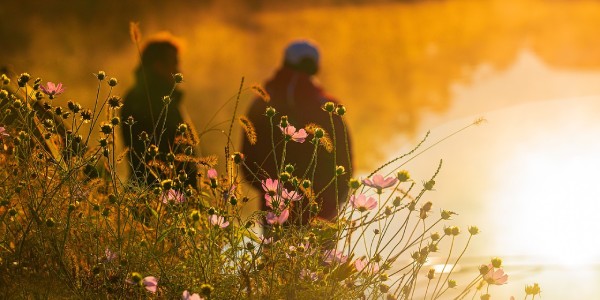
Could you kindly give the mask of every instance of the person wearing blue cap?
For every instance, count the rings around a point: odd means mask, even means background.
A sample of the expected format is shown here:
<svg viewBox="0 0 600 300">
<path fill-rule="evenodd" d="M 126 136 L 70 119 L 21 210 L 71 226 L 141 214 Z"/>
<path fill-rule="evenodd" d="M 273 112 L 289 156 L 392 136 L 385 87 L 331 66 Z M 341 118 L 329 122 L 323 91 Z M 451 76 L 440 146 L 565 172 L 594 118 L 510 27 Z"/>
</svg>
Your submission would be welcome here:
<svg viewBox="0 0 600 300">
<path fill-rule="evenodd" d="M 241 151 L 244 155 L 246 165 L 252 170 L 245 172 L 246 178 L 259 191 L 265 191 L 264 181 L 270 178 L 276 178 L 282 166 L 277 171 L 273 155 L 271 137 L 271 127 L 269 118 L 264 115 L 268 106 L 274 108 L 278 114 L 273 118 L 275 143 L 281 138 L 285 128 L 278 127 L 280 118 L 286 115 L 288 124 L 300 129 L 305 127 L 308 132 L 314 134 L 314 127 L 322 128 L 330 139 L 333 139 L 333 130 L 328 112 L 324 111 L 323 107 L 327 102 L 337 106 L 338 100 L 325 92 L 315 79 L 320 66 L 320 53 L 314 42 L 307 40 L 296 40 L 289 43 L 284 52 L 283 65 L 264 86 L 271 99 L 268 103 L 259 98 L 254 99 L 247 114 L 248 119 L 252 122 L 255 128 L 257 139 L 255 145 L 248 139 L 244 139 Z M 336 219 L 340 205 L 346 200 L 349 191 L 348 181 L 351 176 L 352 155 L 349 136 L 345 136 L 344 123 L 340 116 L 333 114 L 336 141 L 335 155 L 330 147 L 318 147 L 317 153 L 316 168 L 306 173 L 312 161 L 314 145 L 309 142 L 312 136 L 302 143 L 288 143 L 286 149 L 285 164 L 291 164 L 295 168 L 292 174 L 301 180 L 308 179 L 312 184 L 309 189 L 296 192 L 304 196 L 301 200 L 291 201 L 289 222 L 307 224 L 315 217 L 327 220 Z M 337 178 L 337 194 L 333 178 L 337 166 L 344 166 L 345 173 Z M 272 210 L 272 201 L 261 201 L 261 209 L 267 211 Z M 284 143 L 279 143 L 276 147 L 275 155 L 280 161 Z M 289 190 L 295 189 L 287 183 L 284 187 Z M 306 190 L 313 190 L 308 196 Z M 290 203 L 288 199 L 283 201 Z"/>
</svg>

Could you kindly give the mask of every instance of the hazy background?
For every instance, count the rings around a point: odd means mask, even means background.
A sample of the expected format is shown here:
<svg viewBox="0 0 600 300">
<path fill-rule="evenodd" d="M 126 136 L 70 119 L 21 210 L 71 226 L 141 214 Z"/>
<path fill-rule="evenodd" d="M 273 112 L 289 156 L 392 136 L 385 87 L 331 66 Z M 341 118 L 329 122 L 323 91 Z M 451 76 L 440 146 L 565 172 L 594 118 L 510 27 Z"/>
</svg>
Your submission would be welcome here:
<svg viewBox="0 0 600 300">
<path fill-rule="evenodd" d="M 186 80 L 184 85 L 186 106 L 197 127 L 203 128 L 216 109 L 214 103 L 221 103 L 233 96 L 243 75 L 248 83 L 263 83 L 280 64 L 282 50 L 291 38 L 310 37 L 321 45 L 323 62 L 320 78 L 325 88 L 349 107 L 348 121 L 357 140 L 357 170 L 369 169 L 383 158 L 380 152 L 385 149 L 384 141 L 399 134 L 414 137 L 426 112 L 442 113 L 452 106 L 452 85 L 469 84 L 479 73 L 481 66 L 492 72 L 503 71 L 514 62 L 522 49 L 529 49 L 548 66 L 586 70 L 600 67 L 600 44 L 596 38 L 600 4 L 596 1 L 306 1 L 301 4 L 283 4 L 278 1 L 89 1 L 6 1 L 0 13 L 0 59 L 11 64 L 16 73 L 26 71 L 45 80 L 63 82 L 69 90 L 64 96 L 88 105 L 93 100 L 96 82 L 91 74 L 101 69 L 120 80 L 116 92 L 123 94 L 132 83 L 132 72 L 138 61 L 137 51 L 129 38 L 128 24 L 131 20 L 140 22 L 143 40 L 160 31 L 166 30 L 179 37 L 187 45 L 180 61 Z M 217 120 L 227 120 L 233 108 L 225 110 Z M 202 148 L 207 152 L 221 151 L 205 143 Z M 241 104 L 241 112 L 249 105 L 247 100 Z M 490 102 L 482 96 L 480 103 Z"/>
<path fill-rule="evenodd" d="M 16 73 L 26 72 L 49 81 L 63 82 L 68 90 L 58 101 L 73 99 L 91 107 L 97 83 L 92 73 L 103 70 L 120 80 L 115 93 L 123 95 L 133 82 L 133 70 L 138 62 L 137 50 L 129 37 L 129 21 L 140 21 L 143 41 L 160 31 L 170 31 L 186 45 L 180 61 L 184 77 L 185 107 L 200 131 L 229 119 L 234 106 L 226 106 L 211 124 L 207 124 L 220 105 L 235 95 L 242 75 L 248 84 L 265 82 L 281 64 L 283 47 L 293 38 L 304 37 L 318 41 L 322 52 L 322 70 L 318 77 L 326 89 L 348 107 L 347 119 L 355 142 L 358 177 L 365 176 L 370 170 L 411 148 L 431 128 L 431 144 L 483 115 L 489 123 L 462 133 L 405 165 L 417 181 L 425 180 L 434 172 L 438 159 L 445 159 L 435 191 L 426 199 L 435 202 L 434 210 L 451 209 L 461 213 L 454 220 L 466 230 L 467 225 L 477 225 L 483 230 L 468 252 L 475 266 L 493 256 L 504 256 L 511 279 L 500 298 L 511 294 L 521 298 L 525 283 L 540 282 L 544 299 L 567 299 L 573 296 L 573 287 L 577 287 L 577 299 L 591 299 L 598 296 L 600 243 L 595 236 L 600 229 L 596 214 L 600 209 L 600 189 L 596 181 L 600 160 L 600 1 L 578 0 L 388 1 L 302 1 L 303 5 L 274 0 L 256 1 L 52 1 L 4 2 L 0 11 L 0 63 L 8 63 Z M 223 135 L 213 130 L 201 140 L 203 153 L 222 155 Z M 244 112 L 252 96 L 247 93 L 240 104 L 240 112 Z M 237 146 L 241 136 L 236 130 Z"/>
</svg>

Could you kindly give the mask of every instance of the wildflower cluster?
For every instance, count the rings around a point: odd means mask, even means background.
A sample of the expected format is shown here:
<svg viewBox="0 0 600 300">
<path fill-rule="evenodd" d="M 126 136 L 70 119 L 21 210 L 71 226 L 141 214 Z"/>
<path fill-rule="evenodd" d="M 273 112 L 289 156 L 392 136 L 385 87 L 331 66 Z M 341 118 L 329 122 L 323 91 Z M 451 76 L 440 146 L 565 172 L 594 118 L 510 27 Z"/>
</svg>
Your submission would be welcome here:
<svg viewBox="0 0 600 300">
<path fill-rule="evenodd" d="M 250 169 L 245 155 L 239 152 L 227 153 L 223 172 L 218 170 L 216 157 L 194 157 L 198 137 L 191 124 L 179 124 L 172 149 L 164 154 L 159 148 L 161 135 L 144 132 L 137 136 L 144 144 L 143 153 L 117 152 L 115 130 L 123 126 L 134 128 L 137 122 L 131 118 L 121 119 L 118 113 L 124 103 L 118 93 L 117 79 L 100 70 L 95 75 L 99 95 L 92 107 L 84 107 L 75 101 L 62 98 L 71 96 L 61 82 L 44 84 L 25 73 L 15 76 L 2 75 L 0 97 L 0 195 L 0 298 L 93 298 L 238 299 L 410 299 L 414 298 L 437 299 L 451 295 L 459 297 L 472 292 L 488 298 L 490 286 L 504 285 L 508 280 L 499 258 L 481 266 L 472 283 L 461 283 L 451 276 L 464 251 L 456 258 L 452 256 L 461 228 L 447 224 L 456 213 L 445 209 L 436 214 L 435 205 L 425 197 L 433 191 L 441 162 L 433 175 L 418 185 L 408 172 L 388 163 L 367 176 L 343 181 L 350 191 L 347 197 L 333 199 L 339 209 L 337 217 L 327 221 L 318 217 L 323 205 L 322 193 L 351 171 L 351 166 L 334 165 L 330 171 L 331 184 L 321 187 L 314 183 L 314 166 L 321 161 L 319 147 L 331 150 L 336 131 L 327 132 L 317 124 L 294 124 L 284 115 L 272 127 L 274 161 L 278 169 L 275 174 L 251 173 L 262 188 L 257 198 L 247 191 L 248 183 L 241 173 Z M 123 180 L 116 167 L 134 155 L 143 158 L 143 180 Z M 286 156 L 287 149 L 312 143 L 311 164 L 305 170 Z M 322 107 L 332 118 L 347 115 L 347 107 L 329 102 Z M 441 272 L 431 268 L 431 255 L 447 253 Z M 257 138 L 250 121 L 242 117 L 240 121 L 250 139 Z M 248 205 L 258 201 L 266 210 L 247 213 Z M 540 287 L 536 284 L 525 288 L 526 295 L 540 295 Z M 267 101 L 271 98 L 261 87 L 253 86 L 251 90 Z M 268 106 L 264 116 L 272 121 L 279 112 Z M 474 226 L 468 228 L 469 239 L 463 249 L 480 230 Z M 181 74 L 173 74 L 175 84 L 185 83 Z M 166 109 L 170 103 L 170 95 L 161 95 Z M 425 290 L 416 286 L 427 278 Z"/>
</svg>

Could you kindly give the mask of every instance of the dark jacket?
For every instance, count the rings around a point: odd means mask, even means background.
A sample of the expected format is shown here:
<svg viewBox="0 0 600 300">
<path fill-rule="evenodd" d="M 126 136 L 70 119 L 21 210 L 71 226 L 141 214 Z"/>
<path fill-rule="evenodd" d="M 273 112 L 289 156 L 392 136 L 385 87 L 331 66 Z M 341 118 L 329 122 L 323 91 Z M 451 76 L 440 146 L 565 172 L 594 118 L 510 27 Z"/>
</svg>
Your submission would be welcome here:
<svg viewBox="0 0 600 300">
<path fill-rule="evenodd" d="M 296 71 L 288 67 L 283 67 L 266 83 L 265 88 L 270 96 L 270 102 L 266 103 L 260 98 L 255 99 L 251 105 L 247 116 L 254 125 L 257 133 L 257 143 L 253 145 L 245 138 L 243 143 L 242 152 L 245 156 L 246 163 L 261 180 L 268 178 L 264 172 L 258 172 L 257 164 L 268 173 L 270 178 L 277 179 L 277 173 L 271 151 L 271 129 L 269 123 L 269 118 L 265 116 L 265 110 L 269 105 L 276 109 L 277 115 L 273 118 L 274 126 L 273 136 L 276 144 L 282 139 L 281 131 L 278 126 L 280 117 L 284 115 L 288 115 L 289 123 L 299 129 L 311 123 L 316 124 L 324 129 L 333 141 L 333 130 L 328 113 L 320 108 L 327 102 L 338 103 L 334 98 L 326 94 L 320 86 L 314 82 L 312 76 L 302 72 Z M 351 154 L 351 147 L 346 147 L 345 142 L 343 121 L 339 116 L 333 115 L 336 137 L 336 164 L 345 167 L 347 174 L 338 177 L 338 195 L 337 199 L 334 184 L 330 185 L 315 201 L 321 207 L 318 216 L 324 219 L 331 220 L 337 216 L 339 206 L 345 201 L 348 193 L 348 183 L 350 166 L 352 161 Z M 286 151 L 286 162 L 295 165 L 294 175 L 302 178 L 310 162 L 314 147 L 310 141 L 314 135 L 310 134 L 304 143 L 289 142 Z M 321 145 L 318 149 L 317 165 L 314 175 L 313 190 L 319 192 L 328 184 L 333 177 L 335 166 L 333 153 L 327 152 Z M 250 172 L 246 172 L 246 179 L 252 182 L 253 186 L 262 191 L 261 183 Z M 308 201 L 304 199 L 302 204 L 303 210 L 302 221 L 305 225 L 309 218 L 309 214 L 307 209 Z M 282 142 L 276 148 L 277 159 L 281 161 L 282 147 Z M 295 206 L 289 220 L 297 220 L 298 216 L 293 213 L 299 209 Z M 268 210 L 265 201 L 261 200 L 263 210 Z M 350 161 L 346 151 L 350 151 Z M 311 171 L 306 178 L 311 179 Z M 292 189 L 290 185 L 286 188 Z"/>
<path fill-rule="evenodd" d="M 143 156 L 150 144 L 158 145 L 160 154 L 157 159 L 164 160 L 166 154 L 170 152 L 181 153 L 184 147 L 175 143 L 178 126 L 184 122 L 180 109 L 182 98 L 182 92 L 177 89 L 173 90 L 173 83 L 164 81 L 160 77 L 147 74 L 147 88 L 140 70 L 136 75 L 136 85 L 126 94 L 121 111 L 121 116 L 124 121 L 131 115 L 135 122 L 132 127 L 125 125 L 121 127 L 125 146 L 130 148 L 133 153 L 127 155 L 130 159 L 130 174 L 132 178 L 136 178 L 151 184 L 158 180 L 153 176 L 147 177 L 148 172 L 146 164 L 148 157 Z M 195 184 L 195 169 L 190 166 L 178 166 L 177 171 L 185 169 L 189 172 L 188 176 L 190 179 L 187 183 Z M 146 145 L 138 138 L 142 132 L 146 132 L 151 139 Z M 170 95 L 171 99 L 166 111 L 162 97 Z"/>
</svg>

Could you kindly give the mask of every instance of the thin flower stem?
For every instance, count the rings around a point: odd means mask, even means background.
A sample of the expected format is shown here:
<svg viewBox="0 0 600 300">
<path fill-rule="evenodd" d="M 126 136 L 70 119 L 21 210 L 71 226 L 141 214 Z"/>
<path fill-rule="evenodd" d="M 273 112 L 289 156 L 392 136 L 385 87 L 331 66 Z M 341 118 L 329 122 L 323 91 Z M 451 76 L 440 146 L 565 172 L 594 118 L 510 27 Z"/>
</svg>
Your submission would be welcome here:
<svg viewBox="0 0 600 300">
<path fill-rule="evenodd" d="M 241 94 L 243 89 L 244 81 L 244 77 L 242 77 L 241 80 L 238 92 L 236 97 L 234 109 L 232 115 L 231 121 L 228 132 L 227 137 L 227 143 L 225 147 L 225 153 L 226 169 L 225 167 L 226 173 L 226 177 L 228 177 L 228 164 L 230 163 L 229 154 L 230 144 L 232 144 L 231 137 L 234 122 L 236 118 L 237 109 L 240 101 Z"/>
<path fill-rule="evenodd" d="M 269 117 L 270 131 L 271 138 L 271 142 L 272 152 L 276 170 L 279 170 L 278 162 L 277 157 L 275 143 L 274 136 L 274 132 L 273 117 Z"/>
<path fill-rule="evenodd" d="M 466 244 L 463 250 L 460 254 L 458 258 L 457 258 L 449 272 L 447 273 L 445 281 L 447 281 L 460 260 L 466 251 L 473 236 L 474 235 L 470 235 Z"/>
<path fill-rule="evenodd" d="M 440 277 L 439 277 L 434 290 L 433 291 L 432 298 L 430 299 L 436 299 L 439 297 L 440 293 L 436 294 L 436 291 L 438 291 L 438 287 L 445 269 L 448 263 L 452 252 L 455 239 L 455 236 L 452 236 L 452 239 L 451 244 L 447 258 L 442 268 L 442 270 L 440 273 Z"/>
</svg>

